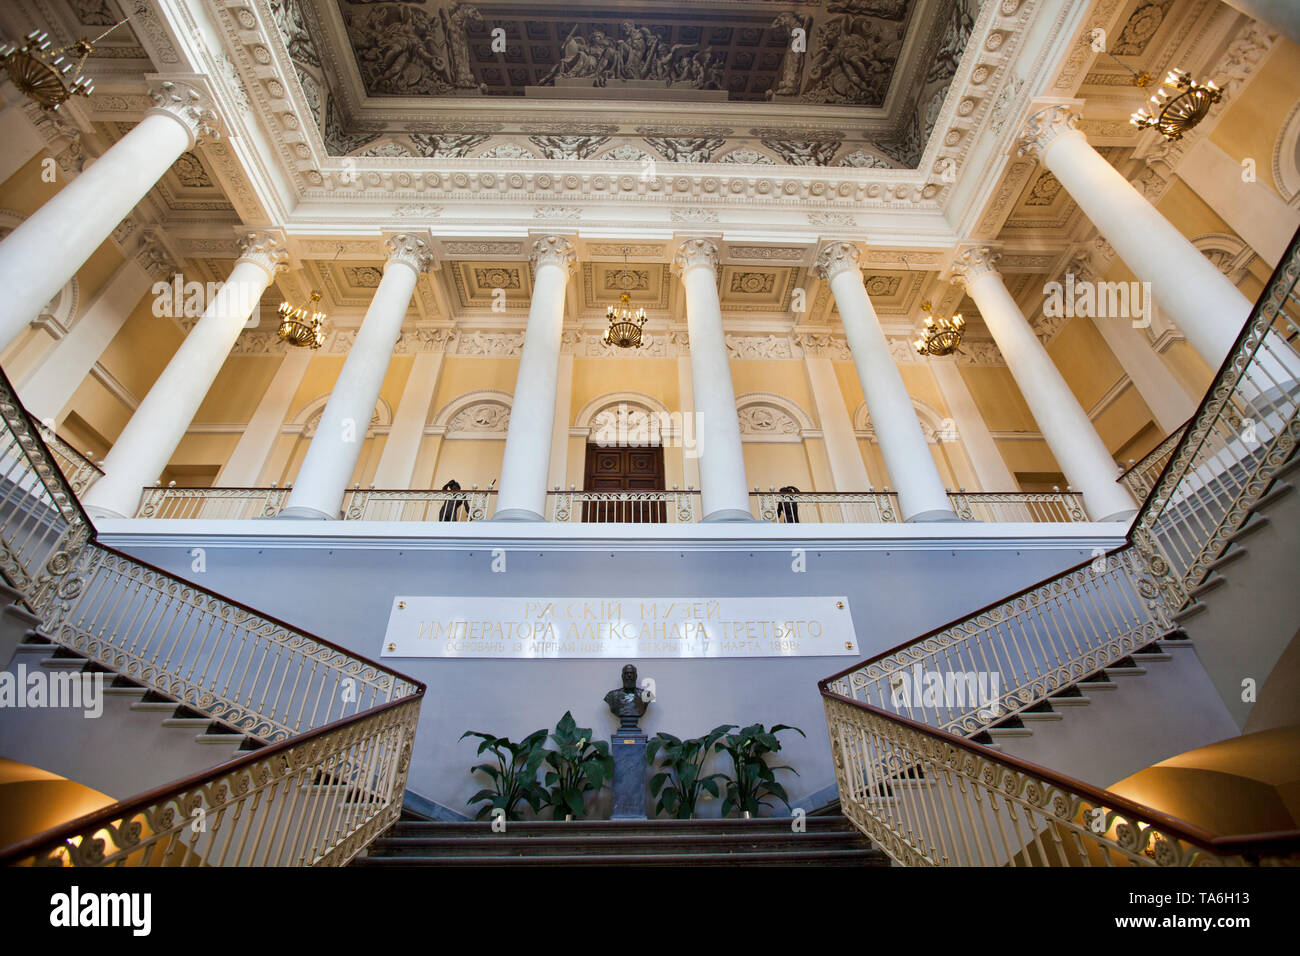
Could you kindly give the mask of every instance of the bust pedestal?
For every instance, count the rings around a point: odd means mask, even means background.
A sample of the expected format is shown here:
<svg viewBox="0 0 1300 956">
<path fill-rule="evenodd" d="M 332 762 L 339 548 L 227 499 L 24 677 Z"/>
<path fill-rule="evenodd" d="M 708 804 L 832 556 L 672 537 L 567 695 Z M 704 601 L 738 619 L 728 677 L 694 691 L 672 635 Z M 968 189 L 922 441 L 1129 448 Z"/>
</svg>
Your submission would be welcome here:
<svg viewBox="0 0 1300 956">
<path fill-rule="evenodd" d="M 621 727 L 611 737 L 611 754 L 614 760 L 613 793 L 611 819 L 620 820 L 646 820 L 646 763 L 647 735 L 634 728 L 630 733 Z"/>
</svg>

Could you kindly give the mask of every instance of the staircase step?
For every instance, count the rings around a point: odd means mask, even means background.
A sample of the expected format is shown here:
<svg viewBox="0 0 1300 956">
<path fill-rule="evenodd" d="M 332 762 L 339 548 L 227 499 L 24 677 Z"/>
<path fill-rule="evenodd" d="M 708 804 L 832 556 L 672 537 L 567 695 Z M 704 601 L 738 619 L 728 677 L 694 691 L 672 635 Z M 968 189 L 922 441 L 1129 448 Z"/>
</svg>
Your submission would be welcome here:
<svg viewBox="0 0 1300 956">
<path fill-rule="evenodd" d="M 33 627 L 41 622 L 41 618 L 27 609 L 18 604 L 11 603 L 3 607 L 2 612 L 5 615 L 21 622 L 29 627 Z"/>
<path fill-rule="evenodd" d="M 1251 513 L 1256 514 L 1287 495 L 1294 491 L 1294 485 L 1288 482 L 1275 480 L 1270 487 L 1250 508 Z"/>
<path fill-rule="evenodd" d="M 1223 567 L 1227 566 L 1244 557 L 1249 553 L 1247 549 L 1239 545 L 1234 544 L 1230 544 L 1221 556 L 1207 565 L 1207 568 L 1211 571 L 1216 571 Z"/>
<path fill-rule="evenodd" d="M 1226 583 L 1226 579 L 1221 575 L 1211 571 L 1201 582 L 1189 592 L 1190 596 L 1194 599 L 1198 599 Z"/>
<path fill-rule="evenodd" d="M 1171 615 L 1173 621 L 1180 624 L 1192 617 L 1206 610 L 1206 606 L 1202 603 L 1193 601 L 1183 608 Z"/>
<path fill-rule="evenodd" d="M 370 856 L 546 856 L 587 854 L 600 855 L 629 854 L 656 855 L 690 853 L 806 852 L 810 850 L 852 849 L 845 844 L 859 840 L 854 834 L 835 832 L 822 833 L 686 834 L 671 836 L 647 835 L 573 836 L 512 836 L 509 830 L 504 834 L 489 836 L 431 838 L 427 837 L 380 837 L 370 847 Z M 861 841 L 860 849 L 870 849 L 865 841 Z"/>
<path fill-rule="evenodd" d="M 1030 722 L 1059 721 L 1064 719 L 1062 714 L 1053 712 L 1039 711 L 1021 711 L 1019 715 L 1023 721 Z"/>
<path fill-rule="evenodd" d="M 852 848 L 797 852 L 593 855 L 529 857 L 499 856 L 470 857 L 452 856 L 405 856 L 397 857 L 371 856 L 355 860 L 352 865 L 364 867 L 414 866 L 613 866 L 746 866 L 763 865 L 786 866 L 860 866 L 864 865 L 889 866 L 888 858 L 877 849 Z"/>
<path fill-rule="evenodd" d="M 790 817 L 762 817 L 747 820 L 736 818 L 683 820 L 660 819 L 648 820 L 536 821 L 512 821 L 505 825 L 512 836 L 541 836 L 580 837 L 584 835 L 652 834 L 670 836 L 695 833 L 739 833 L 774 832 L 789 833 L 794 820 Z M 490 822 L 400 821 L 385 835 L 441 837 L 493 836 Z M 854 826 L 843 816 L 809 816 L 805 817 L 803 823 L 809 833 L 823 831 L 855 834 Z"/>
<path fill-rule="evenodd" d="M 1229 543 L 1238 543 L 1270 524 L 1269 516 L 1255 513 L 1239 528 L 1227 537 Z"/>
<path fill-rule="evenodd" d="M 188 729 L 206 729 L 210 723 L 210 719 L 204 717 L 194 718 L 180 718 L 172 716 L 161 721 L 162 726 L 171 728 Z"/>
</svg>

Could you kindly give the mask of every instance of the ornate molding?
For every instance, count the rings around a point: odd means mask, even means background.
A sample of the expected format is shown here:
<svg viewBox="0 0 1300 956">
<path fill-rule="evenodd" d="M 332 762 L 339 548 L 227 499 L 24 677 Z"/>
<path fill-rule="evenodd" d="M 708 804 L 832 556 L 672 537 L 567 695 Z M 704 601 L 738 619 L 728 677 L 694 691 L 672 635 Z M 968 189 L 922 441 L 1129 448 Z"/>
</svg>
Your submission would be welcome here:
<svg viewBox="0 0 1300 956">
<path fill-rule="evenodd" d="M 277 274 L 288 270 L 288 253 L 284 246 L 283 236 L 278 231 L 247 231 L 240 237 L 238 261 L 248 261 L 260 266 L 273 278 Z"/>
<path fill-rule="evenodd" d="M 1076 105 L 1058 103 L 1039 110 L 1030 115 L 1022 128 L 1017 141 L 1017 154 L 1021 156 L 1031 155 L 1040 160 L 1047 148 L 1063 134 L 1077 130 L 1081 118 Z"/>
<path fill-rule="evenodd" d="M 207 91 L 197 84 L 177 79 L 170 79 L 154 76 L 149 87 L 149 96 L 153 104 L 145 115 L 159 114 L 168 116 L 180 123 L 186 130 L 190 139 L 189 150 L 208 140 L 214 140 L 220 137 L 214 105 Z"/>
<path fill-rule="evenodd" d="M 427 272 L 433 263 L 433 256 L 426 239 L 405 233 L 398 233 L 387 238 L 385 244 L 388 251 L 386 266 L 395 263 L 406 265 L 419 274 Z"/>
<path fill-rule="evenodd" d="M 952 267 L 950 281 L 960 282 L 968 288 L 976 279 L 989 274 L 999 274 L 995 264 L 1001 257 L 1001 253 L 994 247 L 986 245 L 976 245 L 960 248 Z"/>
<path fill-rule="evenodd" d="M 697 267 L 706 267 L 716 273 L 719 262 L 719 251 L 717 246 L 712 240 L 704 238 L 691 238 L 685 240 L 679 247 L 674 255 L 673 262 L 674 273 L 683 278 L 686 272 Z"/>
<path fill-rule="evenodd" d="M 565 237 L 552 235 L 539 238 L 533 244 L 529 259 L 536 270 L 546 265 L 554 265 L 564 269 L 567 275 L 573 275 L 576 265 L 576 252 L 570 240 Z"/>
<path fill-rule="evenodd" d="M 861 252 L 856 243 L 841 241 L 829 243 L 820 250 L 816 258 L 815 269 L 817 275 L 828 282 L 846 270 L 858 270 L 860 266 Z"/>
</svg>

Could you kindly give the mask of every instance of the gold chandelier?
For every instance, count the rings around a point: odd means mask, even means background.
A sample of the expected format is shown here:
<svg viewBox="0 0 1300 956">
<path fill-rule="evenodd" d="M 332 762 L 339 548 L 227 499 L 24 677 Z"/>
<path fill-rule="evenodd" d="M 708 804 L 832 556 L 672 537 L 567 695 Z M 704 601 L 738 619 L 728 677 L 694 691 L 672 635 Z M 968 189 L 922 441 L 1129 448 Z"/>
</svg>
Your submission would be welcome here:
<svg viewBox="0 0 1300 956">
<path fill-rule="evenodd" d="M 647 317 L 644 308 L 631 309 L 629 290 L 634 286 L 635 278 L 627 267 L 628 247 L 623 247 L 624 269 L 615 275 L 615 282 L 623 289 L 618 306 L 612 305 L 607 307 L 607 328 L 603 336 L 603 343 L 621 348 L 638 348 L 644 343 L 643 330 Z"/>
<path fill-rule="evenodd" d="M 927 313 L 920 336 L 913 344 L 919 355 L 946 356 L 956 351 L 960 346 L 966 322 L 961 314 L 956 314 L 950 319 L 935 315 L 932 310 L 932 304 L 926 300 L 920 307 Z"/>
<path fill-rule="evenodd" d="M 92 40 L 80 38 L 65 46 L 54 49 L 47 33 L 36 29 L 27 34 L 21 49 L 10 42 L 0 45 L 0 61 L 17 89 L 47 111 L 53 112 L 73 96 L 88 96 L 94 89 L 93 80 L 81 73 L 86 61 L 95 51 L 94 45 L 127 21 L 123 19 Z"/>
<path fill-rule="evenodd" d="M 1159 88 L 1150 99 L 1154 113 L 1149 113 L 1145 107 L 1133 113 L 1129 122 L 1140 130 L 1155 127 L 1167 141 L 1176 141 L 1199 124 L 1208 114 L 1210 109 L 1222 99 L 1222 91 L 1212 80 L 1202 84 L 1192 79 L 1186 71 L 1174 69 L 1166 77 L 1162 86 L 1170 89 Z M 1171 98 L 1170 90 L 1178 91 Z"/>
<path fill-rule="evenodd" d="M 281 319 L 278 331 L 278 337 L 292 347 L 318 349 L 323 345 L 325 337 L 324 323 L 328 314 L 315 308 L 321 297 L 320 291 L 313 288 L 308 302 L 302 306 L 295 306 L 287 300 L 282 301 L 278 309 Z M 332 262 L 337 259 L 343 248 L 340 244 Z"/>
</svg>

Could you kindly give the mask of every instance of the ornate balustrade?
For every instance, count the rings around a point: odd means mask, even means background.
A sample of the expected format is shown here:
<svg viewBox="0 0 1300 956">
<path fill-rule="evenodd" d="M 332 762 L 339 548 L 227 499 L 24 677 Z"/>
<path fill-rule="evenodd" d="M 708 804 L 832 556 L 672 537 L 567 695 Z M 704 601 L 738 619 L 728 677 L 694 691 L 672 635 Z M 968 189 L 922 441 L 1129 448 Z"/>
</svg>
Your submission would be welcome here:
<svg viewBox="0 0 1300 956">
<path fill-rule="evenodd" d="M 563 523 L 693 523 L 701 520 L 700 491 L 675 489 L 662 491 L 548 491 L 546 520 Z M 459 491 L 354 489 L 345 493 L 342 520 L 417 522 L 473 521 L 490 519 L 495 512 L 496 491 L 473 489 Z M 895 492 L 751 492 L 751 512 L 757 520 L 781 523 L 898 523 L 900 519 Z M 195 488 L 173 486 L 146 488 L 136 517 L 182 519 L 245 519 L 276 516 L 288 500 L 288 488 Z M 1082 522 L 1088 520 L 1079 493 L 976 493 L 948 493 L 955 512 L 963 520 L 995 523 L 1018 522 Z"/>
<path fill-rule="evenodd" d="M 842 809 L 846 816 L 896 862 L 910 866 L 1245 866 L 1300 862 L 1300 832 L 1223 837 L 1167 816 L 1114 794 L 864 703 L 822 691 Z"/>
<path fill-rule="evenodd" d="M 1139 501 L 1145 500 L 1166 465 L 1172 456 L 1187 428 L 1186 422 L 1164 439 L 1141 459 L 1134 463 L 1120 475 L 1119 479 Z"/>
<path fill-rule="evenodd" d="M 48 450 L 72 489 L 77 494 L 82 494 L 104 473 L 96 464 L 51 430 L 42 427 L 41 434 Z"/>
<path fill-rule="evenodd" d="M 0 866 L 343 866 L 398 819 L 421 701 L 417 695 L 380 705 L 361 715 L 327 725 L 103 809 L 0 850 Z"/>
<path fill-rule="evenodd" d="M 24 592 L 27 604 L 40 618 L 39 630 L 60 645 L 270 747 L 161 790 L 110 807 L 2 852 L 9 862 L 146 864 L 345 863 L 399 814 L 412 739 L 424 686 L 378 663 L 98 543 L 90 521 L 35 426 L 0 373 L 0 571 Z M 195 814 L 202 816 L 205 828 L 190 829 Z"/>
<path fill-rule="evenodd" d="M 1113 853 L 1139 863 L 1149 852 L 1157 862 L 1201 861 L 1206 843 L 1157 832 L 1139 821 L 1109 822 L 1085 841 L 1077 831 L 1075 797 L 1051 794 L 1057 785 L 1081 795 L 1078 782 L 1023 775 L 1024 765 L 1009 774 L 997 800 L 1001 768 L 1016 763 L 964 740 L 956 753 L 949 731 L 969 738 L 1162 636 L 1280 470 L 1294 456 L 1300 431 L 1300 299 L 1300 238 L 1297 232 L 1196 413 L 1171 448 L 1153 450 L 1140 474 L 1158 473 L 1128 534 L 1126 545 L 821 681 L 845 812 L 897 861 L 913 863 L 1109 862 Z M 1002 850 L 987 855 L 972 842 L 998 824 Z M 1094 790 L 1090 810 L 1113 808 L 1121 798 Z M 938 674 L 944 693 L 925 694 L 926 674 Z M 1022 829 L 1005 828 L 1019 813 Z"/>
</svg>

